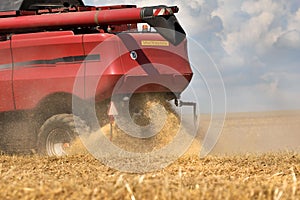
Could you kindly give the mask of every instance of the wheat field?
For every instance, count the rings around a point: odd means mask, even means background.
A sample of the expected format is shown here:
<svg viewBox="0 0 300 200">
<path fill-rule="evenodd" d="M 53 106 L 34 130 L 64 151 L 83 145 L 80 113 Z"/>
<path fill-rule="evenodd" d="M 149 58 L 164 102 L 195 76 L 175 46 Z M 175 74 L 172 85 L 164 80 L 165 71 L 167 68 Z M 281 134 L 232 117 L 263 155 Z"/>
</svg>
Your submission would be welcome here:
<svg viewBox="0 0 300 200">
<path fill-rule="evenodd" d="M 198 155 L 202 140 L 209 123 L 209 117 L 203 117 L 199 134 L 187 153 L 172 164 L 162 170 L 147 173 L 133 174 L 121 172 L 110 168 L 102 164 L 96 159 L 89 155 L 75 155 L 61 158 L 32 155 L 0 155 L 0 199 L 132 199 L 259 199 L 300 199 L 300 155 L 298 151 L 300 142 L 300 111 L 280 111 L 264 113 L 240 113 L 227 115 L 223 130 L 218 142 L 210 155 L 200 159 Z"/>
</svg>

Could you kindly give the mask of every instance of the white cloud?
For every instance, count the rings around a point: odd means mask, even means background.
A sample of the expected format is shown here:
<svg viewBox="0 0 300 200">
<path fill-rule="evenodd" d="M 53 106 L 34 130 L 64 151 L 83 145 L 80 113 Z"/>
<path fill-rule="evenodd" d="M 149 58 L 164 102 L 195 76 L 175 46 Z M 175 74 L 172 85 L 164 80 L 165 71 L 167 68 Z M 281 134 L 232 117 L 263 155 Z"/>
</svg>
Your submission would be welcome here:
<svg viewBox="0 0 300 200">
<path fill-rule="evenodd" d="M 224 27 L 224 30 L 222 34 L 222 38 L 223 46 L 229 57 L 232 57 L 232 60 L 244 60 L 237 62 L 241 64 L 251 64 L 252 60 L 252 57 L 260 56 L 270 49 L 277 39 L 282 33 L 282 26 L 274 26 L 274 22 L 284 15 L 284 11 L 283 2 L 279 1 L 274 2 L 270 0 L 264 0 L 258 1 L 248 0 L 241 4 L 233 4 L 236 6 L 226 6 L 225 3 L 221 4 L 219 8 L 213 13 L 222 19 Z M 239 17 L 241 18 L 239 22 L 234 18 L 238 15 L 233 13 L 241 13 L 246 17 Z M 229 58 L 224 58 L 224 64 L 235 64 L 233 63 L 228 63 Z M 232 25 L 232 21 L 237 23 Z M 223 13 L 232 13 L 227 15 Z"/>
<path fill-rule="evenodd" d="M 283 8 L 282 5 L 282 1 L 263 0 L 258 1 L 252 0 L 247 0 L 249 1 L 245 1 L 242 5 L 241 10 L 253 16 L 258 15 L 260 15 L 260 13 L 268 11 L 272 13 L 277 12 L 281 12 Z"/>
<path fill-rule="evenodd" d="M 288 23 L 288 29 L 291 30 L 298 29 L 299 31 L 300 23 L 300 7 L 297 12 L 293 15 L 290 16 Z"/>
<path fill-rule="evenodd" d="M 190 2 L 189 0 L 189 5 L 188 5 L 191 9 L 196 10 L 198 10 L 200 6 L 201 7 L 205 2 L 205 0 L 191 0 Z M 183 2 L 182 0 L 181 2 Z"/>
<path fill-rule="evenodd" d="M 276 44 L 279 48 L 288 48 L 295 49 L 299 51 L 300 49 L 300 32 L 297 30 L 292 30 L 294 31 L 289 31 L 283 34 L 277 39 Z M 300 56 L 300 53 L 299 54 Z"/>
</svg>

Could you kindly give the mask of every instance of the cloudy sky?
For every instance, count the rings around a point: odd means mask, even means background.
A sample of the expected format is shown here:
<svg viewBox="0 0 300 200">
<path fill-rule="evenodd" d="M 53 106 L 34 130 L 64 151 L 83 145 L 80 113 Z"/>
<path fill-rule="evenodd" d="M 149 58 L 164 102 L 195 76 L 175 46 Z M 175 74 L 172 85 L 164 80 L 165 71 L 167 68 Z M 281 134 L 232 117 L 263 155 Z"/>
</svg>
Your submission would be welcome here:
<svg viewBox="0 0 300 200">
<path fill-rule="evenodd" d="M 195 44 L 190 46 L 191 62 L 201 71 L 207 71 L 204 66 L 210 65 L 206 61 L 200 60 L 201 56 L 198 56 L 204 49 L 216 65 L 220 73 L 225 85 L 227 100 L 227 110 L 231 112 L 275 110 L 290 109 L 300 109 L 300 0 L 294 0 L 197 0 L 181 1 L 177 0 L 173 1 L 167 0 L 154 1 L 144 0 L 140 1 L 128 0 L 85 0 L 85 4 L 94 5 L 121 4 L 136 4 L 139 6 L 160 5 L 162 4 L 179 6 L 180 11 L 176 16 L 186 31 L 189 38 Z M 220 90 L 219 86 L 214 86 L 214 81 L 210 81 L 209 73 L 216 73 L 213 71 L 204 73 L 204 78 L 212 88 L 217 87 L 216 91 Z M 197 84 L 192 87 L 197 87 Z"/>
</svg>

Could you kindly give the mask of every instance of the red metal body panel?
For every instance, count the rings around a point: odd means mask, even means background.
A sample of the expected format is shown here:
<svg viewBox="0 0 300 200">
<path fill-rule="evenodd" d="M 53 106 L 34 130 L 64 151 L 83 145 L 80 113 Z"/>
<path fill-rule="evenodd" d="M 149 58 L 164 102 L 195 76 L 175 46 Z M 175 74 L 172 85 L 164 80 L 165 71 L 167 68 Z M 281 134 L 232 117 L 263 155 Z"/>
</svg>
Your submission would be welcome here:
<svg viewBox="0 0 300 200">
<path fill-rule="evenodd" d="M 83 43 L 86 54 L 100 54 L 100 61 L 86 62 L 85 87 L 86 85 L 85 92 L 86 98 L 88 99 L 96 97 L 97 100 L 102 100 L 110 97 L 112 91 L 115 84 L 118 80 L 124 73 L 123 67 L 120 59 L 119 58 L 119 40 L 115 35 L 111 34 L 91 34 L 87 35 L 84 35 Z M 101 81 L 99 79 L 101 75 Z"/>
<path fill-rule="evenodd" d="M 82 35 L 66 35 L 59 33 L 55 38 L 55 33 L 42 33 L 35 39 L 30 33 L 28 37 L 20 35 L 15 38 L 12 36 L 12 51 L 15 65 L 13 78 L 14 84 L 14 90 L 16 109 L 27 109 L 34 108 L 39 102 L 43 98 L 53 93 L 62 92 L 72 93 L 73 89 L 74 80 L 77 74 L 78 69 L 82 66 L 82 62 L 69 62 L 71 63 L 58 62 L 53 64 L 38 62 L 36 63 L 27 61 L 45 61 L 65 57 L 85 55 L 84 54 L 82 43 Z M 82 90 L 78 90 L 76 95 L 84 97 L 83 87 Z"/>
<path fill-rule="evenodd" d="M 0 91 L 0 112 L 5 111 L 14 110 L 14 102 L 12 88 L 12 58 L 11 54 L 10 41 L 3 41 L 1 42 L 0 43 Z"/>
<path fill-rule="evenodd" d="M 86 98 L 94 98 L 96 93 L 96 100 L 102 100 L 110 97 L 118 81 L 122 78 L 122 81 L 118 83 L 121 88 L 115 92 L 119 93 L 144 92 L 171 92 L 181 93 L 187 86 L 192 77 L 192 72 L 188 61 L 186 45 L 186 39 L 181 45 L 175 46 L 171 44 L 167 46 L 141 46 L 142 41 L 159 41 L 166 42 L 158 33 L 124 33 L 126 38 L 120 35 L 111 37 L 105 39 L 105 34 L 102 36 L 98 34 L 85 35 L 84 40 L 85 52 L 95 54 L 100 54 L 101 58 L 100 62 L 91 62 L 86 64 Z M 132 87 L 142 83 L 146 80 L 153 83 L 137 90 L 132 91 Z M 135 50 L 141 59 L 134 60 L 130 56 L 131 50 Z M 158 84 L 163 83 L 173 86 L 168 89 Z M 151 70 L 155 70 L 156 74 L 152 74 Z M 100 75 L 101 79 L 99 80 Z"/>
<path fill-rule="evenodd" d="M 165 41 L 158 33 L 125 33 L 130 38 L 125 40 L 121 37 L 106 33 L 79 35 L 75 35 L 68 31 L 64 32 L 50 32 L 16 35 L 11 38 L 14 67 L 13 81 L 14 81 L 13 87 L 16 109 L 30 109 L 35 107 L 41 100 L 49 95 L 56 93 L 70 93 L 85 99 L 96 98 L 96 100 L 103 100 L 110 97 L 118 81 L 122 78 L 121 84 L 122 88 L 117 92 L 122 93 L 132 92 L 130 87 L 137 84 L 141 80 L 158 81 L 142 88 L 135 92 L 170 92 L 170 90 L 158 84 L 160 82 L 173 85 L 172 92 L 176 92 L 181 93 L 185 88 L 193 75 L 188 62 L 186 48 L 186 41 L 176 47 L 171 44 L 168 46 L 141 46 L 142 40 L 151 41 Z M 5 102 L 13 102 L 11 84 L 12 70 L 9 68 L 0 72 L 6 74 L 2 78 L 1 94 L 5 94 Z M 59 61 L 59 58 L 67 58 L 77 56 L 82 56 L 92 54 L 100 55 L 100 60 L 83 60 L 67 62 L 63 61 Z M 10 48 L 9 40 L 3 43 L 1 52 L 7 60 L 1 61 L 4 63 L 11 63 Z M 144 60 L 133 60 L 130 56 L 131 49 L 137 51 L 138 56 L 142 56 Z M 156 71 L 159 74 L 152 74 L 143 68 L 143 65 Z M 12 103 L 2 107 L 2 110 L 10 110 L 14 107 Z M 73 88 L 75 79 L 80 82 L 75 89 Z M 50 63 L 46 63 L 50 60 L 57 60 L 58 62 Z M 161 66 L 161 65 L 169 67 L 173 70 Z M 186 78 L 182 82 L 182 75 Z"/>
<path fill-rule="evenodd" d="M 131 59 L 130 54 L 129 56 L 130 51 L 140 49 L 144 54 L 146 60 L 142 60 L 142 62 L 149 63 L 154 63 L 161 64 L 172 67 L 176 71 L 181 74 L 192 73 L 189 63 L 188 59 L 187 50 L 187 42 L 185 39 L 179 46 L 175 46 L 170 43 L 166 43 L 169 44 L 165 46 L 153 45 L 142 45 L 143 40 L 145 42 L 152 41 L 167 42 L 162 36 L 156 33 L 133 33 L 129 34 L 126 34 L 126 36 L 120 38 L 124 38 L 120 45 L 120 51 L 122 59 L 122 63 L 124 63 L 124 67 L 125 73 L 131 69 L 141 64 L 135 60 Z M 167 75 L 168 71 L 164 71 L 161 67 L 156 69 L 162 74 L 166 73 Z M 144 73 L 141 71 L 142 75 Z"/>
<path fill-rule="evenodd" d="M 175 46 L 168 42 L 160 35 L 156 33 L 132 33 L 130 34 L 120 34 L 120 57 L 124 71 L 124 82 L 121 86 L 123 87 L 118 91 L 123 93 L 130 92 L 135 87 L 144 83 L 152 82 L 152 84 L 148 84 L 138 90 L 137 92 L 168 92 L 181 93 L 187 86 L 192 77 L 192 72 L 188 60 L 186 44 L 186 39 L 179 46 Z M 136 51 L 138 58 L 135 60 L 131 58 L 130 53 L 132 51 Z M 155 45 L 155 42 L 162 43 L 165 45 Z M 154 42 L 154 44 L 147 45 L 147 42 Z M 169 88 L 162 87 L 162 85 L 169 86 Z M 146 45 L 142 43 L 146 41 Z"/>
</svg>

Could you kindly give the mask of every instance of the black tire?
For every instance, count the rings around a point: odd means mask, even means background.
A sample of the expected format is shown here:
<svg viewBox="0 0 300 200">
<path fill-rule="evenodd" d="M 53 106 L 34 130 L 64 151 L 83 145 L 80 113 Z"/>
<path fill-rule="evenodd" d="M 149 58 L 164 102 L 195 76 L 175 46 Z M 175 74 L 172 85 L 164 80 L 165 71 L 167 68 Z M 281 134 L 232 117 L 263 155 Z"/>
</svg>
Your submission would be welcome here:
<svg viewBox="0 0 300 200">
<path fill-rule="evenodd" d="M 65 149 L 70 147 L 74 141 L 78 138 L 78 134 L 81 133 L 88 132 L 89 128 L 83 120 L 78 117 L 71 114 L 57 114 L 47 119 L 41 127 L 38 134 L 37 149 L 39 154 L 43 155 L 54 156 L 60 156 L 69 155 Z"/>
</svg>

